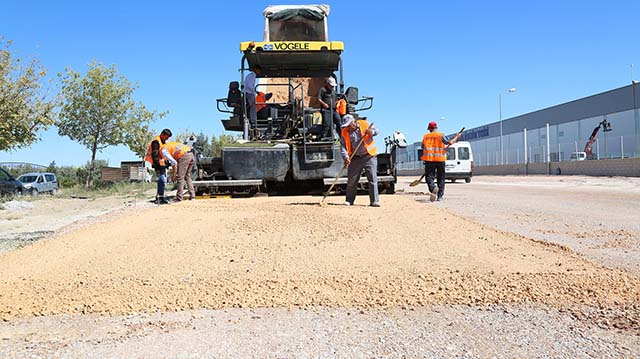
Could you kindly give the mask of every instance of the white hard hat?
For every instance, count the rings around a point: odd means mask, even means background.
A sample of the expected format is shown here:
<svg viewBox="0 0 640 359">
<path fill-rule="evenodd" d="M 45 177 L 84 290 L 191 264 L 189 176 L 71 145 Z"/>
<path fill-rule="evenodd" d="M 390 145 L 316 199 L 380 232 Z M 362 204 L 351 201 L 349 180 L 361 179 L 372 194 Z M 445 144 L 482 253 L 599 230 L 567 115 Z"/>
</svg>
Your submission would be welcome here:
<svg viewBox="0 0 640 359">
<path fill-rule="evenodd" d="M 355 120 L 353 116 L 349 114 L 348 114 L 344 116 L 343 116 L 342 120 L 341 127 L 342 128 L 349 126 Z"/>
<path fill-rule="evenodd" d="M 337 86 L 336 80 L 332 77 L 330 77 L 327 79 L 327 83 L 332 86 L 335 87 Z"/>
</svg>

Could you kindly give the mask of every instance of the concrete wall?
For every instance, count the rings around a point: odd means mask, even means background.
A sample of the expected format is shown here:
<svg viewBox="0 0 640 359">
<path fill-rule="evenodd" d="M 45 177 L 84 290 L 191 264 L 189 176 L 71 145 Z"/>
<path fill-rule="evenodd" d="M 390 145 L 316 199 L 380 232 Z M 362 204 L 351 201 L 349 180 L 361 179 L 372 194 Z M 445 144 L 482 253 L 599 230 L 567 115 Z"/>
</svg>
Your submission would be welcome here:
<svg viewBox="0 0 640 359">
<path fill-rule="evenodd" d="M 601 176 L 617 176 L 640 177 L 640 158 L 627 158 L 625 159 L 614 159 L 558 162 L 544 163 L 530 163 L 528 166 L 528 174 L 550 174 L 555 175 L 559 168 L 562 175 L 578 175 Z M 514 165 L 480 166 L 475 166 L 473 175 L 523 175 L 527 173 L 524 164 Z"/>
</svg>

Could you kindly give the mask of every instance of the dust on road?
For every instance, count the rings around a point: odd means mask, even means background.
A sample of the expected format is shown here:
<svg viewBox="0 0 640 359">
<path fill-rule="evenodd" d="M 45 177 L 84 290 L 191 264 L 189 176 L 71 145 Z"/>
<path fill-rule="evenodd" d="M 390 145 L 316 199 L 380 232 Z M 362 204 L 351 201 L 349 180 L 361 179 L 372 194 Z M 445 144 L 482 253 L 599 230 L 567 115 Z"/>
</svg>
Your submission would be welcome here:
<svg viewBox="0 0 640 359">
<path fill-rule="evenodd" d="M 635 308 L 640 302 L 640 280 L 623 272 L 600 267 L 561 247 L 536 242 L 514 234 L 499 231 L 402 196 L 384 196 L 381 208 L 339 206 L 341 198 L 331 198 L 329 206 L 319 207 L 319 197 L 298 197 L 195 201 L 154 208 L 94 225 L 0 256 L 0 318 L 8 318 L 65 313 L 98 313 L 121 314 L 135 312 L 172 311 L 195 308 L 325 306 L 332 307 L 381 307 L 447 304 L 541 303 L 556 306 L 589 305 L 603 307 Z"/>
</svg>

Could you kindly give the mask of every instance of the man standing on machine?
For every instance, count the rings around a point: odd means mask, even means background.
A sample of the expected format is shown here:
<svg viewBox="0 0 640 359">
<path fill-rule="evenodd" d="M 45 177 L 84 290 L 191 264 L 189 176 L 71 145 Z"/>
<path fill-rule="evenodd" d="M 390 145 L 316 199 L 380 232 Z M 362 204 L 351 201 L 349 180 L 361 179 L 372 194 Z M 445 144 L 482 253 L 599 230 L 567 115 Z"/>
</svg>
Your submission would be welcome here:
<svg viewBox="0 0 640 359">
<path fill-rule="evenodd" d="M 341 118 L 336 109 L 337 100 L 336 89 L 337 84 L 335 79 L 332 77 L 328 77 L 325 85 L 320 89 L 317 97 L 321 105 L 322 120 L 325 132 L 325 136 L 328 138 L 333 138 L 333 128 L 337 132 L 341 125 Z"/>
</svg>

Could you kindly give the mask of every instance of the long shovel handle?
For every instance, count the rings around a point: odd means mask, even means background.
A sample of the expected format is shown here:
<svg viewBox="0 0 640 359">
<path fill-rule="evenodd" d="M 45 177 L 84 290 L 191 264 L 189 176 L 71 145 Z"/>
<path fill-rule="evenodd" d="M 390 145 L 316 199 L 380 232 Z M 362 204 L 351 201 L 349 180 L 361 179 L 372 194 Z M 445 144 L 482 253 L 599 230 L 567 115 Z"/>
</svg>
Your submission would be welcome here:
<svg viewBox="0 0 640 359">
<path fill-rule="evenodd" d="M 321 201 L 322 204 L 335 185 L 340 177 L 341 177 L 344 171 L 347 167 L 348 166 L 347 162 L 345 162 L 337 176 L 335 178 L 332 184 L 329 189 L 325 193 L 322 200 Z M 365 130 L 365 134 L 358 143 L 355 150 L 352 153 L 349 157 L 349 161 L 352 161 L 351 160 L 357 152 L 362 144 L 366 136 L 366 132 Z M 371 122 L 367 129 L 368 130 L 374 125 Z"/>
</svg>

